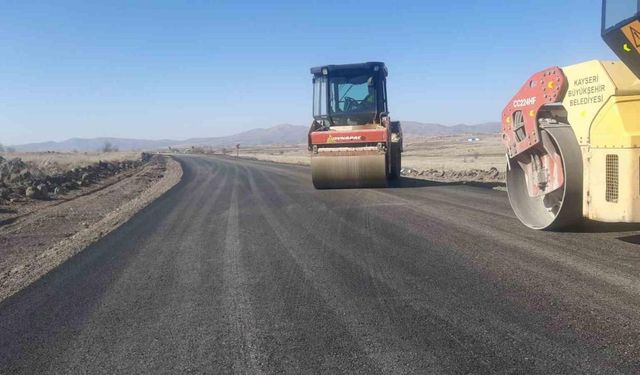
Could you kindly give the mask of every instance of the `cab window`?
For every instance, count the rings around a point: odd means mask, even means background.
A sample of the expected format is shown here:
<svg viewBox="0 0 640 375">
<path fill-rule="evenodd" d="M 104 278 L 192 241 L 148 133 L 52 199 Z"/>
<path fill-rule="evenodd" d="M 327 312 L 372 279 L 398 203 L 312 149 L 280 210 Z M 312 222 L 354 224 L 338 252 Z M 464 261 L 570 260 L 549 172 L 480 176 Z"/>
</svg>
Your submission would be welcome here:
<svg viewBox="0 0 640 375">
<path fill-rule="evenodd" d="M 635 17 L 638 12 L 639 0 L 606 0 L 604 4 L 604 29 L 606 30 L 611 28 L 628 19 Z"/>
</svg>

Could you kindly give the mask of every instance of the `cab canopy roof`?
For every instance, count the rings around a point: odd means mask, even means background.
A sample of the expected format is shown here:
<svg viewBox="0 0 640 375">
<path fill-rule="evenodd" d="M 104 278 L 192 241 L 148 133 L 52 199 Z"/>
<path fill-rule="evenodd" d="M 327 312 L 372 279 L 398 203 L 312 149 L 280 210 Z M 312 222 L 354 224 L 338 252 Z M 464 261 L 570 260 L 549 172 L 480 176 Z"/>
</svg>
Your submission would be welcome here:
<svg viewBox="0 0 640 375">
<path fill-rule="evenodd" d="M 320 76 L 324 75 L 323 70 L 328 74 L 344 71 L 355 70 L 368 70 L 373 71 L 376 67 L 383 72 L 385 77 L 388 75 L 388 70 L 383 62 L 367 62 L 365 63 L 350 64 L 334 65 L 329 65 L 314 67 L 310 69 L 311 74 L 315 76 Z"/>
</svg>

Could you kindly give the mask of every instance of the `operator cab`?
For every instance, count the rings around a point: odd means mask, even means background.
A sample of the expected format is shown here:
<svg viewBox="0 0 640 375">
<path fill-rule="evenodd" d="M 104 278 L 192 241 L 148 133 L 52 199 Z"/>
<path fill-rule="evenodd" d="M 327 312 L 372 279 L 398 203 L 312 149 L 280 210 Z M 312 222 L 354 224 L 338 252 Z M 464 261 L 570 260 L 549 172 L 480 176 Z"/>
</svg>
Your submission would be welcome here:
<svg viewBox="0 0 640 375">
<path fill-rule="evenodd" d="M 640 78 L 640 0 L 603 0 L 602 33 L 602 38 L 606 43 L 635 75 Z"/>
<path fill-rule="evenodd" d="M 312 68 L 314 92 L 313 96 L 313 116 L 316 122 L 323 127 L 363 125 L 375 123 L 379 123 L 381 116 L 387 113 L 386 79 L 388 72 L 384 63 L 378 62 L 368 62 L 363 64 L 331 65 Z"/>
</svg>

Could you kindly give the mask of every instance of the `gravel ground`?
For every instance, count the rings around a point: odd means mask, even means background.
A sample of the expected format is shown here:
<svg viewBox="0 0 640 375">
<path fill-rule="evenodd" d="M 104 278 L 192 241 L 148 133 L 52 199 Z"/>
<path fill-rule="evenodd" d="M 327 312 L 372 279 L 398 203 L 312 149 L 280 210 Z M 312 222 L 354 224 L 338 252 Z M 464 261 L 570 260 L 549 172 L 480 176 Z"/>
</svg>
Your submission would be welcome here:
<svg viewBox="0 0 640 375">
<path fill-rule="evenodd" d="M 32 201 L 27 204 L 13 205 L 0 213 L 0 218 L 4 224 L 0 228 L 0 301 L 20 290 L 86 247 L 124 223 L 138 211 L 168 190 L 180 180 L 182 172 L 179 163 L 172 159 L 163 157 L 157 157 L 142 167 L 119 176 L 108 179 L 89 189 L 84 189 L 63 200 L 53 201 Z"/>
</svg>

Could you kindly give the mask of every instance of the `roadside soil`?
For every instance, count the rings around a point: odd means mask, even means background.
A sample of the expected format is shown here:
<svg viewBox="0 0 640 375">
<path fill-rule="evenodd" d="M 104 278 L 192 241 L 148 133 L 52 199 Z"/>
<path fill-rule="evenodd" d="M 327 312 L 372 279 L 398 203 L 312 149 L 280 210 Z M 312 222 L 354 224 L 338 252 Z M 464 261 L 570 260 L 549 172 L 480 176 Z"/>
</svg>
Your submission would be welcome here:
<svg viewBox="0 0 640 375">
<path fill-rule="evenodd" d="M 159 197 L 180 181 L 182 174 L 182 170 L 179 163 L 173 159 L 162 156 L 154 156 L 151 161 L 138 168 L 105 179 L 89 187 L 80 189 L 55 200 L 19 202 L 0 207 L 0 301 L 24 288 L 69 258 L 118 227 L 151 202 Z"/>
<path fill-rule="evenodd" d="M 444 136 L 422 137 L 406 136 L 404 146 L 405 150 L 402 156 L 402 175 L 408 177 L 448 183 L 475 183 L 486 184 L 490 186 L 505 186 L 505 159 L 503 146 L 499 134 L 484 134 L 474 135 L 464 134 L 453 136 Z M 305 165 L 310 165 L 309 155 L 306 145 L 283 145 L 279 146 L 257 146 L 240 148 L 239 157 L 248 159 L 290 164 Z M 236 156 L 235 150 L 228 156 Z"/>
</svg>

